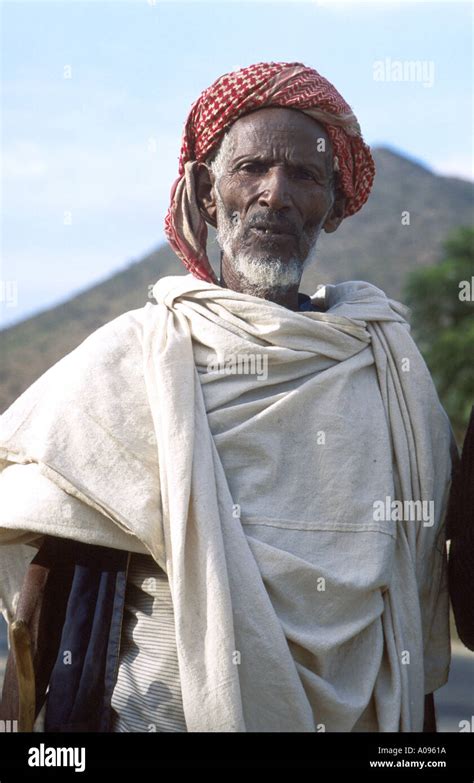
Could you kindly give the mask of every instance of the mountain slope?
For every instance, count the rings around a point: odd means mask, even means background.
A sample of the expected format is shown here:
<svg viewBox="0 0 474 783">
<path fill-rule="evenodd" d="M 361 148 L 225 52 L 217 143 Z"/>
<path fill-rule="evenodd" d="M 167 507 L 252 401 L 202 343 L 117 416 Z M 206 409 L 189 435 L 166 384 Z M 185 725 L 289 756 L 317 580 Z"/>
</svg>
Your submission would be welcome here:
<svg viewBox="0 0 474 783">
<path fill-rule="evenodd" d="M 377 172 L 373 191 L 369 200 L 360 213 L 344 222 L 336 233 L 320 236 L 318 262 L 305 272 L 301 289 L 311 294 L 319 283 L 337 282 L 349 279 L 364 279 L 379 286 L 394 298 L 400 297 L 406 275 L 414 266 L 435 263 L 441 258 L 443 241 L 450 230 L 460 225 L 472 224 L 474 184 L 463 180 L 439 176 L 392 150 L 382 148 L 374 150 Z M 147 300 L 150 285 L 163 275 L 185 273 L 184 269 L 167 244 L 146 257 L 62 304 L 0 332 L 0 410 L 4 410 L 15 398 L 49 367 L 79 344 L 92 331 L 124 312 L 142 306 Z M 219 250 L 213 233 L 208 244 L 210 258 L 217 269 Z M 410 225 L 402 225 L 402 212 L 409 212 Z"/>
</svg>

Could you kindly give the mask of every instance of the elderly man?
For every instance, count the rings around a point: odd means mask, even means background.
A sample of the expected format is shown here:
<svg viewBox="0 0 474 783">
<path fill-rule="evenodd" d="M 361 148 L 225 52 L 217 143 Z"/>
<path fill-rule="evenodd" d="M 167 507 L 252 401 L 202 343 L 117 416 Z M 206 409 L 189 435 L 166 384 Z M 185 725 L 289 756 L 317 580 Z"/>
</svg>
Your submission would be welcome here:
<svg viewBox="0 0 474 783">
<path fill-rule="evenodd" d="M 433 727 L 431 694 L 447 680 L 450 656 L 444 530 L 445 505 L 451 476 L 450 429 L 423 361 L 409 335 L 404 309 L 366 282 L 322 287 L 313 299 L 299 292 L 300 279 L 321 231 L 332 232 L 367 201 L 375 167 L 352 110 L 326 78 L 300 63 L 263 63 L 221 77 L 194 103 L 184 129 L 179 171 L 166 221 L 167 239 L 192 274 L 161 279 L 153 289 L 155 301 L 104 326 L 36 382 L 5 414 L 3 423 L 0 538 L 4 570 L 2 589 L 16 659 L 9 662 L 3 714 L 19 709 L 23 727 L 44 708 L 45 730 L 166 731 L 422 731 Z M 218 281 L 206 255 L 207 223 L 215 226 L 222 254 Z"/>
</svg>

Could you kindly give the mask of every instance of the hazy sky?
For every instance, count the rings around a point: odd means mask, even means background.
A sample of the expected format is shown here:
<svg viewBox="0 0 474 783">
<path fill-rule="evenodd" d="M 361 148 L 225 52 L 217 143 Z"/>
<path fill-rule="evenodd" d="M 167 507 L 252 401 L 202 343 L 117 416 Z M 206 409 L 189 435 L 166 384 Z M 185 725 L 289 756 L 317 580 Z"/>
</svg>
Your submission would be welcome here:
<svg viewBox="0 0 474 783">
<path fill-rule="evenodd" d="M 0 297 L 5 325 L 52 304 L 139 258 L 163 241 L 163 221 L 177 166 L 182 124 L 197 95 L 222 73 L 257 61 L 301 61 L 315 68 L 333 82 L 357 114 L 368 144 L 387 144 L 426 163 L 437 172 L 472 178 L 472 5 L 461 2 L 410 3 L 406 2 L 224 2 L 214 3 L 141 0 L 25 2 L 3 0 L 2 9 L 2 193 Z M 383 60 L 384 74 L 390 74 L 394 61 L 418 61 L 425 71 L 422 81 L 383 81 L 374 79 L 375 62 Z"/>
</svg>

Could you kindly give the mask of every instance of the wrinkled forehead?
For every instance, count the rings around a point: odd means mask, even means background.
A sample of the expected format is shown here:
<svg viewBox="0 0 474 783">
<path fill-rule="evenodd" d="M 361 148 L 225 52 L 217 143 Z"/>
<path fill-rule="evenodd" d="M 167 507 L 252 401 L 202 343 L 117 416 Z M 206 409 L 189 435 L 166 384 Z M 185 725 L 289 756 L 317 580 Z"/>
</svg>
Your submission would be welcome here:
<svg viewBox="0 0 474 783">
<path fill-rule="evenodd" d="M 244 115 L 234 122 L 228 133 L 233 158 L 248 154 L 256 154 L 263 157 L 277 153 L 287 154 L 308 159 L 332 158 L 332 147 L 329 135 L 323 125 L 301 111 L 293 109 L 277 107 L 266 107 Z"/>
</svg>

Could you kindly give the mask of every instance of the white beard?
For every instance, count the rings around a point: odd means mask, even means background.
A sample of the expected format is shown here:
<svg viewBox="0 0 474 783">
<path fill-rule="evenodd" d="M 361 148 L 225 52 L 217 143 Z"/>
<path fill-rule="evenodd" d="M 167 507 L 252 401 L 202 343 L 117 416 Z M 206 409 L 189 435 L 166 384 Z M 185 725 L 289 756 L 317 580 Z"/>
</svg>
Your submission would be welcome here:
<svg viewBox="0 0 474 783">
<path fill-rule="evenodd" d="M 240 250 L 234 253 L 232 248 L 241 228 L 241 222 L 238 213 L 228 216 L 219 193 L 217 191 L 216 196 L 217 218 L 217 242 L 237 273 L 248 283 L 251 288 L 267 292 L 272 290 L 285 291 L 299 285 L 304 267 L 314 259 L 318 234 L 314 236 L 307 258 L 303 260 L 296 256 L 286 261 L 277 256 L 272 256 L 267 253 L 257 256 L 246 250 Z"/>
<path fill-rule="evenodd" d="M 287 262 L 278 257 L 258 256 L 251 255 L 247 252 L 239 252 L 231 259 L 234 268 L 253 288 L 265 290 L 277 289 L 282 290 L 287 290 L 299 284 L 304 266 L 304 262 L 297 258 L 292 258 Z"/>
</svg>

